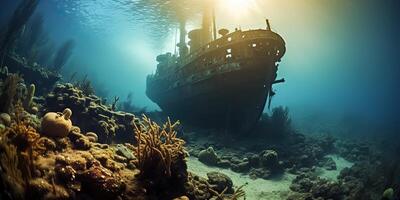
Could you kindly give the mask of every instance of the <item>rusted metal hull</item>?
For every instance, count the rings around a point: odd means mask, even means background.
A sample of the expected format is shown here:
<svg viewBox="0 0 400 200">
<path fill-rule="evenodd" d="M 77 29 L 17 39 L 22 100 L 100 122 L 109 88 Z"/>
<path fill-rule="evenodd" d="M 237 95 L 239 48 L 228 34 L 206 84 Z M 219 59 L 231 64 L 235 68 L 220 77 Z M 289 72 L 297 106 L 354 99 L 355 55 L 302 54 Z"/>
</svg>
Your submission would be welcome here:
<svg viewBox="0 0 400 200">
<path fill-rule="evenodd" d="M 256 124 L 263 111 L 267 99 L 271 84 L 275 80 L 277 68 L 274 61 L 263 59 L 258 60 L 253 60 L 233 62 L 231 64 L 236 66 L 236 69 L 214 74 L 205 79 L 189 84 L 179 86 L 165 90 L 159 90 L 166 84 L 161 81 L 148 84 L 147 89 L 147 94 L 150 99 L 158 104 L 162 110 L 169 115 L 186 123 L 204 127 L 218 128 L 240 133 L 248 131 Z"/>
<path fill-rule="evenodd" d="M 254 127 L 263 111 L 268 97 L 273 93 L 271 89 L 277 75 L 277 64 L 286 51 L 284 39 L 270 30 L 260 30 L 237 31 L 223 36 L 198 49 L 192 50 L 187 56 L 176 58 L 168 53 L 157 57 L 158 65 L 155 73 L 147 77 L 147 87 L 146 94 L 151 100 L 159 105 L 161 109 L 169 115 L 186 123 L 206 127 L 224 129 L 233 132 L 241 133 L 249 131 Z"/>
</svg>

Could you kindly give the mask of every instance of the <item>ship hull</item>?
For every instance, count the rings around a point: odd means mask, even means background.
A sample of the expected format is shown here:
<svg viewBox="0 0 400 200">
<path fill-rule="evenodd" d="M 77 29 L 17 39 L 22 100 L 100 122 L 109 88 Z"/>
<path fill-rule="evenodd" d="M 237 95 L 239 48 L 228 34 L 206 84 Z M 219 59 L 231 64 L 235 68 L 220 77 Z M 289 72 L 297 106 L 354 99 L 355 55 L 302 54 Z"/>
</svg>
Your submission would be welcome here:
<svg viewBox="0 0 400 200">
<path fill-rule="evenodd" d="M 238 68 L 237 69 L 213 75 L 206 79 L 198 81 L 192 84 L 182 85 L 163 92 L 156 92 L 158 87 L 162 87 L 161 82 L 152 84 L 148 87 L 147 94 L 153 101 L 157 103 L 164 112 L 169 115 L 186 123 L 197 126 L 215 128 L 227 130 L 231 132 L 243 133 L 249 131 L 257 122 L 262 113 L 273 81 L 275 80 L 277 68 L 274 61 L 265 59 L 258 60 L 249 60 L 245 62 L 230 63 Z"/>
</svg>

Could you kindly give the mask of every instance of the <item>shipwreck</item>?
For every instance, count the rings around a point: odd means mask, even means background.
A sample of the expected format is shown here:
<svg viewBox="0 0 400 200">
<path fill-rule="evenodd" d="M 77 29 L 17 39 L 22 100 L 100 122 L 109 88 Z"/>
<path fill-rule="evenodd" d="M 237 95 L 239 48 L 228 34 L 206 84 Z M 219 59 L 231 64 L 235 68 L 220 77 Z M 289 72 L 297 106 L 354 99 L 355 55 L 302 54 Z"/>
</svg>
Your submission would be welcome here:
<svg viewBox="0 0 400 200">
<path fill-rule="evenodd" d="M 187 35 L 184 20 L 180 23 L 180 39 L 177 45 L 179 54 L 168 53 L 157 56 L 158 65 L 155 74 L 148 75 L 146 93 L 149 98 L 158 105 L 165 113 L 192 125 L 229 130 L 242 133 L 251 130 L 257 123 L 267 103 L 275 93 L 272 89 L 273 84 L 283 82 L 283 79 L 277 80 L 278 64 L 286 51 L 285 42 L 280 35 L 272 31 L 268 20 L 266 20 L 266 28 L 262 29 L 244 31 L 237 29 L 231 33 L 226 29 L 218 29 L 218 38 L 213 8 L 204 9 L 202 24 L 200 29 L 191 30 Z M 191 40 L 186 44 L 186 36 Z"/>
</svg>

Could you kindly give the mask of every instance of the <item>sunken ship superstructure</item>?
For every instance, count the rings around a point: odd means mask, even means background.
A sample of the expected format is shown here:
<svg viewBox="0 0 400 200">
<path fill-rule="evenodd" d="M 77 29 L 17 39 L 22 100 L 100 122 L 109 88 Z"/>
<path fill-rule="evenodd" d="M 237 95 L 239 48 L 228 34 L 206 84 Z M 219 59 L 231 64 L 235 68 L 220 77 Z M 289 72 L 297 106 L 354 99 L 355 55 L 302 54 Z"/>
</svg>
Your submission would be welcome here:
<svg viewBox="0 0 400 200">
<path fill-rule="evenodd" d="M 277 80 L 278 64 L 286 51 L 284 39 L 272 30 L 267 19 L 265 29 L 243 31 L 238 29 L 231 33 L 226 29 L 220 29 L 218 39 L 213 12 L 204 11 L 202 28 L 193 30 L 188 33 L 189 43 L 185 42 L 186 34 L 184 21 L 180 22 L 180 40 L 177 46 L 179 50 L 179 55 L 168 53 L 157 56 L 158 63 L 156 72 L 147 77 L 146 95 L 154 102 L 167 114 L 186 123 L 204 127 L 217 128 L 241 133 L 249 131 L 256 125 L 267 103 L 275 93 L 272 89 L 272 85 L 284 81 L 283 79 Z"/>
</svg>

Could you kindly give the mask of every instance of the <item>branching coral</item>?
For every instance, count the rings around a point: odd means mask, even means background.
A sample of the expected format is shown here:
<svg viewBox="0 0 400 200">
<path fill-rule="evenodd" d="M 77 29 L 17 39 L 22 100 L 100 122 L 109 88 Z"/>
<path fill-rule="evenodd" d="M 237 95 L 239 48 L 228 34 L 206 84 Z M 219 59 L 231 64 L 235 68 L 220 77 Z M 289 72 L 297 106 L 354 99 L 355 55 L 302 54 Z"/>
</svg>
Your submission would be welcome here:
<svg viewBox="0 0 400 200">
<path fill-rule="evenodd" d="M 10 139 L 13 144 L 17 146 L 19 150 L 24 151 L 33 146 L 39 138 L 40 137 L 39 133 L 37 133 L 36 129 L 29 125 L 29 122 L 23 119 L 24 111 L 21 105 L 17 104 L 15 108 L 15 110 L 14 114 L 15 118 L 13 122 L 8 130 L 7 137 Z"/>
<path fill-rule="evenodd" d="M 1 152 L 0 156 L 1 174 L 4 186 L 12 191 L 11 196 L 16 199 L 23 199 L 24 194 L 25 182 L 21 171 L 19 168 L 19 158 L 17 152 L 17 148 L 13 145 L 9 144 L 4 132 L 3 131 L 1 135 L 0 146 Z"/>
<path fill-rule="evenodd" d="M 17 74 L 9 74 L 6 79 L 3 85 L 1 90 L 0 103 L 0 110 L 1 112 L 5 112 L 7 113 L 11 111 L 15 98 L 17 91 L 18 83 L 23 79 Z"/>
<path fill-rule="evenodd" d="M 139 126 L 134 123 L 135 133 L 135 137 L 137 141 L 136 153 L 138 161 L 137 162 L 137 166 L 140 170 L 143 177 L 147 177 L 156 172 L 161 172 L 163 176 L 170 177 L 171 175 L 171 165 L 178 160 L 185 158 L 186 154 L 184 147 L 184 140 L 177 138 L 177 133 L 174 129 L 179 123 L 179 121 L 172 123 L 169 118 L 162 128 L 156 123 L 152 121 L 143 114 L 142 121 Z"/>
<path fill-rule="evenodd" d="M 12 193 L 12 197 L 16 199 L 22 199 L 26 189 L 28 180 L 32 177 L 33 166 L 32 161 L 32 149 L 33 145 L 40 136 L 35 129 L 28 125 L 22 120 L 23 110 L 21 105 L 17 103 L 14 114 L 15 118 L 10 126 L 2 131 L 0 137 L 0 148 L 2 153 L 0 155 L 2 174 L 2 180 L 4 181 L 4 185 L 7 186 Z"/>
</svg>

